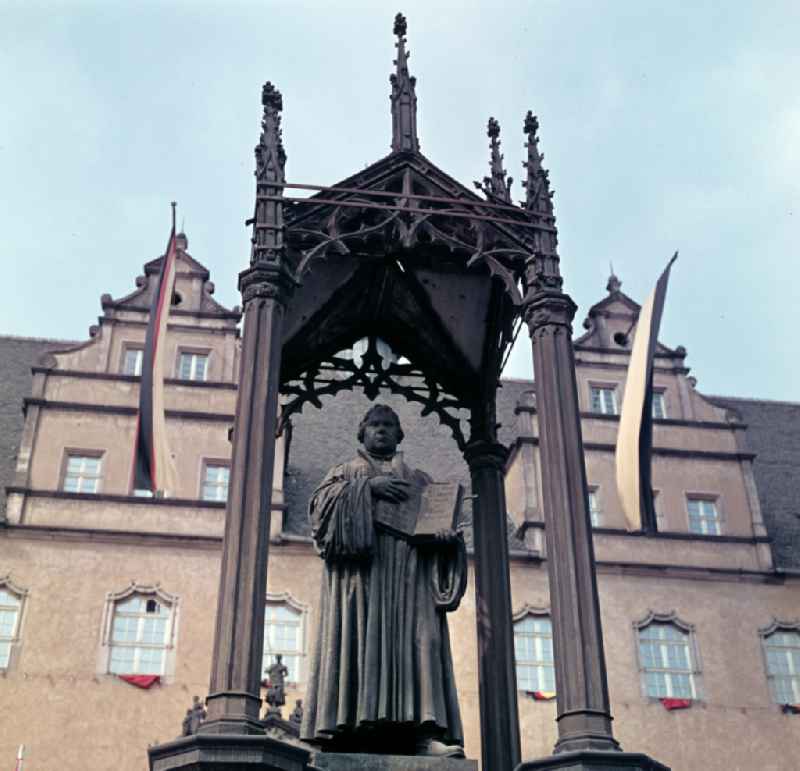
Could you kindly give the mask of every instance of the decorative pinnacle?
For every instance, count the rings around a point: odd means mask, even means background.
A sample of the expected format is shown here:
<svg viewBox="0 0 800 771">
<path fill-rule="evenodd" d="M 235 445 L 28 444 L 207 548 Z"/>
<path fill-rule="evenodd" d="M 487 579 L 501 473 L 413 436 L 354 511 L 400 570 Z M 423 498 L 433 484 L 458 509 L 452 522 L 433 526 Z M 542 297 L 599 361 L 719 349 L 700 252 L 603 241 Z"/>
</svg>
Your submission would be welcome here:
<svg viewBox="0 0 800 771">
<path fill-rule="evenodd" d="M 419 143 L 417 135 L 416 115 L 417 101 L 415 93 L 416 78 L 409 75 L 408 60 L 410 56 L 405 47 L 406 41 L 407 22 L 402 13 L 398 13 L 395 18 L 393 30 L 398 39 L 396 43 L 397 57 L 394 61 L 397 71 L 390 76 L 392 91 L 390 96 L 392 117 L 392 141 L 391 148 L 393 152 L 419 152 Z"/>
<path fill-rule="evenodd" d="M 538 136 L 539 122 L 537 117 L 529 110 L 524 120 L 524 131 L 528 137 L 528 141 L 525 146 L 528 152 L 528 159 L 523 164 L 527 171 L 527 180 L 522 183 L 526 191 L 526 200 L 523 207 L 531 214 L 535 214 L 547 218 L 553 218 L 552 193 L 549 186 L 549 172 L 541 166 L 545 155 L 539 153 L 538 148 L 539 140 Z"/>
<path fill-rule="evenodd" d="M 286 157 L 282 141 L 281 112 L 283 107 L 281 93 L 271 82 L 267 82 L 262 88 L 262 103 L 263 107 L 262 130 L 259 143 L 255 146 L 257 188 L 252 241 L 251 265 L 269 263 L 280 263 L 283 251 L 283 204 L 280 198 L 283 194 Z"/>
<path fill-rule="evenodd" d="M 482 191 L 489 199 L 511 204 L 511 186 L 514 180 L 507 176 L 502 164 L 504 156 L 500 152 L 500 124 L 494 117 L 490 117 L 487 126 L 487 135 L 490 139 L 490 166 L 491 176 L 483 178 L 483 184 L 475 180 L 474 184 L 477 189 Z"/>
<path fill-rule="evenodd" d="M 280 114 L 283 108 L 281 92 L 269 81 L 262 87 L 262 103 L 263 107 L 262 132 L 259 144 L 256 148 L 257 167 L 256 174 L 259 179 L 267 172 L 267 165 L 271 160 L 279 169 L 280 179 L 274 178 L 270 181 L 284 181 L 283 173 L 286 157 L 282 141 L 281 118 Z"/>
</svg>

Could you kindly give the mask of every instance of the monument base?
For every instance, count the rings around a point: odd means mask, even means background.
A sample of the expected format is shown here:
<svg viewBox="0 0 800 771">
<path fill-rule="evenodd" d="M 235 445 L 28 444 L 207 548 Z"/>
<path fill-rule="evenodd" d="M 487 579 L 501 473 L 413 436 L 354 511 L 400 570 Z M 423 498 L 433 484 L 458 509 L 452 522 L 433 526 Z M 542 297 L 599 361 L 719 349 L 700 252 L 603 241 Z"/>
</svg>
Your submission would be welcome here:
<svg viewBox="0 0 800 771">
<path fill-rule="evenodd" d="M 198 734 L 151 747 L 148 751 L 150 771 L 478 771 L 478 761 L 461 759 L 351 753 L 337 753 L 313 751 L 262 735 Z M 663 766 L 653 766 L 654 771 L 661 771 Z"/>
<path fill-rule="evenodd" d="M 643 754 L 635 753 L 589 750 L 567 752 L 536 760 L 522 762 L 514 771 L 671 771 L 668 767 Z"/>
<path fill-rule="evenodd" d="M 478 771 L 478 764 L 476 760 L 471 760 L 451 758 L 439 758 L 403 755 L 385 755 L 350 753 L 314 752 L 311 757 L 310 768 L 328 771 Z"/>
<path fill-rule="evenodd" d="M 227 734 L 198 734 L 151 747 L 148 751 L 150 771 L 171 771 L 176 768 L 182 771 L 307 771 L 310 754 L 308 750 L 263 735 Z"/>
</svg>

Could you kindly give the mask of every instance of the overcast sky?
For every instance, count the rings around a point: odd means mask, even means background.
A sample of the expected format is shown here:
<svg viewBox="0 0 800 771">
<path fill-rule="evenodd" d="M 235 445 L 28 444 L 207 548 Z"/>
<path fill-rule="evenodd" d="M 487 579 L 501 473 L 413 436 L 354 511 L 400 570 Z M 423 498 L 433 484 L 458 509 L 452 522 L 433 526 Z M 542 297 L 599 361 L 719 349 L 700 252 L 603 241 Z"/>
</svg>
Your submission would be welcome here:
<svg viewBox="0 0 800 771">
<path fill-rule="evenodd" d="M 387 154 L 391 135 L 388 77 L 392 69 L 394 12 L 404 10 L 418 97 L 421 150 L 467 186 L 487 172 L 486 120 L 491 114 L 501 121 L 503 148 L 516 199 L 522 198 L 523 116 L 529 108 L 539 115 L 541 143 L 554 191 L 565 287 L 579 305 L 576 334 L 589 306 L 603 297 L 611 260 L 627 294 L 642 302 L 671 254 L 678 248 L 660 338 L 668 346 L 684 345 L 701 392 L 798 401 L 798 194 L 800 190 L 800 2 L 690 2 L 531 0 L 524 2 L 375 2 L 272 2 L 0 2 L 0 181 L 0 251 L 6 288 L 0 310 L 0 333 L 82 340 L 100 311 L 99 296 L 106 291 L 117 297 L 132 291 L 143 263 L 161 253 L 169 231 L 170 200 L 177 199 L 192 255 L 210 268 L 220 302 L 237 305 L 236 276 L 249 259 L 249 235 L 243 223 L 253 210 L 253 146 L 258 139 L 261 83 L 270 79 L 283 91 L 288 180 L 330 185 Z M 507 375 L 531 376 L 529 343 L 525 339 L 514 354 Z"/>
</svg>

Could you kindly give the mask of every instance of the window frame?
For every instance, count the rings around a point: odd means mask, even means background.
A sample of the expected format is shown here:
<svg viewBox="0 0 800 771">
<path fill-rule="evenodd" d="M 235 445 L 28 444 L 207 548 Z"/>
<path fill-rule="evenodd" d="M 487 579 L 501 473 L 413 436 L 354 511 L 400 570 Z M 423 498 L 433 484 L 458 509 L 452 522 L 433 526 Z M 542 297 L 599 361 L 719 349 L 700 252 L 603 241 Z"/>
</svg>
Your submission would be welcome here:
<svg viewBox="0 0 800 771">
<path fill-rule="evenodd" d="M 666 388 L 653 387 L 652 389 L 651 412 L 651 416 L 653 420 L 665 420 L 669 419 L 666 396 Z M 654 408 L 656 397 L 660 399 L 662 407 L 662 416 L 658 417 L 654 414 Z"/>
<path fill-rule="evenodd" d="M 767 652 L 767 639 L 775 633 L 780 632 L 794 632 L 800 635 L 800 619 L 792 621 L 783 621 L 773 616 L 771 623 L 764 627 L 758 629 L 762 659 L 768 696 L 771 703 L 782 707 L 786 702 L 776 701 L 774 688 L 772 683 L 774 676 L 770 674 Z M 797 677 L 798 703 L 800 703 L 800 670 L 797 675 L 792 676 Z"/>
<path fill-rule="evenodd" d="M 212 357 L 212 350 L 209 348 L 186 346 L 179 346 L 176 353 L 175 364 L 175 371 L 174 375 L 175 379 L 184 382 L 191 382 L 196 383 L 209 382 L 209 375 Z M 206 360 L 203 379 L 194 377 L 186 378 L 181 377 L 181 360 L 183 355 L 196 356 L 204 356 Z M 194 374 L 194 365 L 191 373 Z"/>
<path fill-rule="evenodd" d="M 667 530 L 666 525 L 666 516 L 664 510 L 663 512 L 663 500 L 661 496 L 661 490 L 653 487 L 652 491 L 653 505 L 656 521 L 656 528 L 658 532 L 664 532 Z M 660 500 L 662 503 L 661 507 L 657 504 Z"/>
<path fill-rule="evenodd" d="M 588 402 L 589 412 L 593 415 L 616 416 L 620 416 L 620 402 L 618 394 L 620 384 L 615 382 L 589 381 L 588 384 Z M 608 412 L 603 409 L 598 412 L 593 409 L 593 404 L 592 393 L 594 389 L 611 392 L 613 403 L 613 412 Z"/>
<path fill-rule="evenodd" d="M 120 361 L 118 372 L 121 374 L 133 377 L 141 377 L 144 357 L 144 343 L 131 341 L 132 342 L 124 342 L 122 346 Z M 139 372 L 129 373 L 125 371 L 125 367 L 127 359 L 127 354 L 131 351 L 137 351 L 141 353 L 141 357 L 139 359 Z"/>
<path fill-rule="evenodd" d="M 9 650 L 8 659 L 5 666 L 0 666 L 0 673 L 6 673 L 16 666 L 21 651 L 22 637 L 22 629 L 26 613 L 27 599 L 30 591 L 13 581 L 10 573 L 0 577 L 0 587 L 15 597 L 19 603 L 13 630 L 9 637 L 0 638 L 5 643 L 9 643 Z"/>
<path fill-rule="evenodd" d="M 593 528 L 599 528 L 603 526 L 602 521 L 603 510 L 600 504 L 599 495 L 600 486 L 598 485 L 589 484 L 587 487 L 587 497 L 590 522 Z M 593 498 L 596 506 L 593 510 L 592 506 L 592 502 Z M 592 515 L 596 513 L 596 522 Z"/>
<path fill-rule="evenodd" d="M 102 492 L 106 449 L 93 449 L 73 447 L 65 447 L 62 454 L 62 458 L 57 491 L 72 495 L 96 495 Z M 91 458 L 100 460 L 100 467 L 98 476 L 96 489 L 92 491 L 81 490 L 75 491 L 65 490 L 65 484 L 67 475 L 69 461 L 71 457 Z"/>
<path fill-rule="evenodd" d="M 111 677 L 127 674 L 146 674 L 144 673 L 114 673 L 110 671 L 111 664 L 113 623 L 117 604 L 135 595 L 157 600 L 171 609 L 167 624 L 167 631 L 165 635 L 164 654 L 162 672 L 158 675 L 163 683 L 171 683 L 174 678 L 178 626 L 180 606 L 179 597 L 168 593 L 161 588 L 160 584 L 145 585 L 133 582 L 120 592 L 107 592 L 106 597 L 102 625 L 101 641 L 97 664 L 97 673 Z M 136 647 L 134 642 L 131 647 Z"/>
<path fill-rule="evenodd" d="M 265 599 L 264 638 L 264 650 L 262 654 L 261 674 L 262 682 L 266 682 L 266 660 L 268 655 L 282 654 L 285 660 L 286 655 L 298 656 L 297 672 L 297 680 L 291 680 L 287 679 L 286 683 L 289 689 L 296 689 L 307 682 L 308 672 L 308 642 L 307 638 L 309 606 L 296 599 L 290 592 L 272 593 L 268 592 Z M 278 650 L 274 652 L 267 651 L 267 625 L 266 610 L 269 605 L 277 606 L 286 605 L 299 615 L 299 652 Z"/>
<path fill-rule="evenodd" d="M 226 503 L 230 492 L 230 483 L 231 459 L 213 458 L 203 458 L 201 464 L 200 484 L 199 486 L 198 499 L 203 501 L 217 503 Z M 227 468 L 229 473 L 228 480 L 227 491 L 228 495 L 223 499 L 206 499 L 204 496 L 204 491 L 206 484 L 206 475 L 209 467 L 223 467 Z"/>
<path fill-rule="evenodd" d="M 688 637 L 687 644 L 690 660 L 690 667 L 689 671 L 690 683 L 693 694 L 689 699 L 693 702 L 703 701 L 702 677 L 702 662 L 697 641 L 695 625 L 681 619 L 674 610 L 664 613 L 655 612 L 651 608 L 642 619 L 633 622 L 633 640 L 636 659 L 640 677 L 640 687 L 643 698 L 650 702 L 659 701 L 663 698 L 687 698 L 685 697 L 666 697 L 652 696 L 648 691 L 646 674 L 649 670 L 645 666 L 641 656 L 640 641 L 640 633 L 648 627 L 654 624 L 661 625 L 672 625 Z M 656 671 L 671 671 L 660 669 Z"/>
<path fill-rule="evenodd" d="M 514 670 L 516 686 L 518 691 L 528 692 L 521 688 L 517 674 L 516 647 L 516 634 L 515 625 L 529 617 L 540 620 L 545 618 L 550 622 L 551 630 L 550 640 L 553 641 L 552 620 L 552 616 L 550 608 L 545 606 L 536 606 L 526 603 L 523 607 L 512 615 L 512 638 L 514 642 Z M 553 648 L 553 660 L 552 665 L 554 686 L 553 690 L 554 694 L 557 690 L 555 664 L 555 652 Z M 528 666 L 537 666 L 534 664 L 525 664 Z M 543 668 L 547 664 L 539 666 Z"/>
<path fill-rule="evenodd" d="M 721 496 L 717 494 L 692 491 L 685 491 L 684 496 L 684 503 L 686 515 L 686 520 L 687 532 L 693 535 L 709 537 L 717 537 L 725 534 L 723 525 L 724 523 L 723 510 L 721 504 Z M 689 509 L 689 501 L 694 501 L 710 503 L 714 506 L 716 517 L 715 521 L 718 525 L 718 532 L 714 533 L 710 533 L 698 532 L 691 529 L 691 517 Z"/>
</svg>

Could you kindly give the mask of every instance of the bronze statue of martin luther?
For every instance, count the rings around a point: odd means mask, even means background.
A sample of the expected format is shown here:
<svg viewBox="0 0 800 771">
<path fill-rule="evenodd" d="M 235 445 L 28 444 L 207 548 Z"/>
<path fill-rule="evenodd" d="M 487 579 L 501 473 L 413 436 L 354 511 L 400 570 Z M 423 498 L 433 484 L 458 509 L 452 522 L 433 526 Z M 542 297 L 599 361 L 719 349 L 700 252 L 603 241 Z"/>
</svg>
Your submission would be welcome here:
<svg viewBox="0 0 800 771">
<path fill-rule="evenodd" d="M 465 591 L 467 572 L 466 552 L 462 536 L 452 526 L 440 528 L 422 540 L 383 525 L 399 517 L 417 492 L 435 486 L 427 475 L 406 465 L 397 449 L 404 436 L 397 415 L 390 407 L 378 404 L 369 409 L 359 426 L 358 437 L 364 446 L 356 458 L 331 469 L 312 495 L 309 512 L 315 545 L 325 562 L 319 608 L 317 644 L 312 659 L 301 737 L 328 751 L 463 757 L 463 733 L 455 685 L 446 613 L 456 609 Z"/>
</svg>

